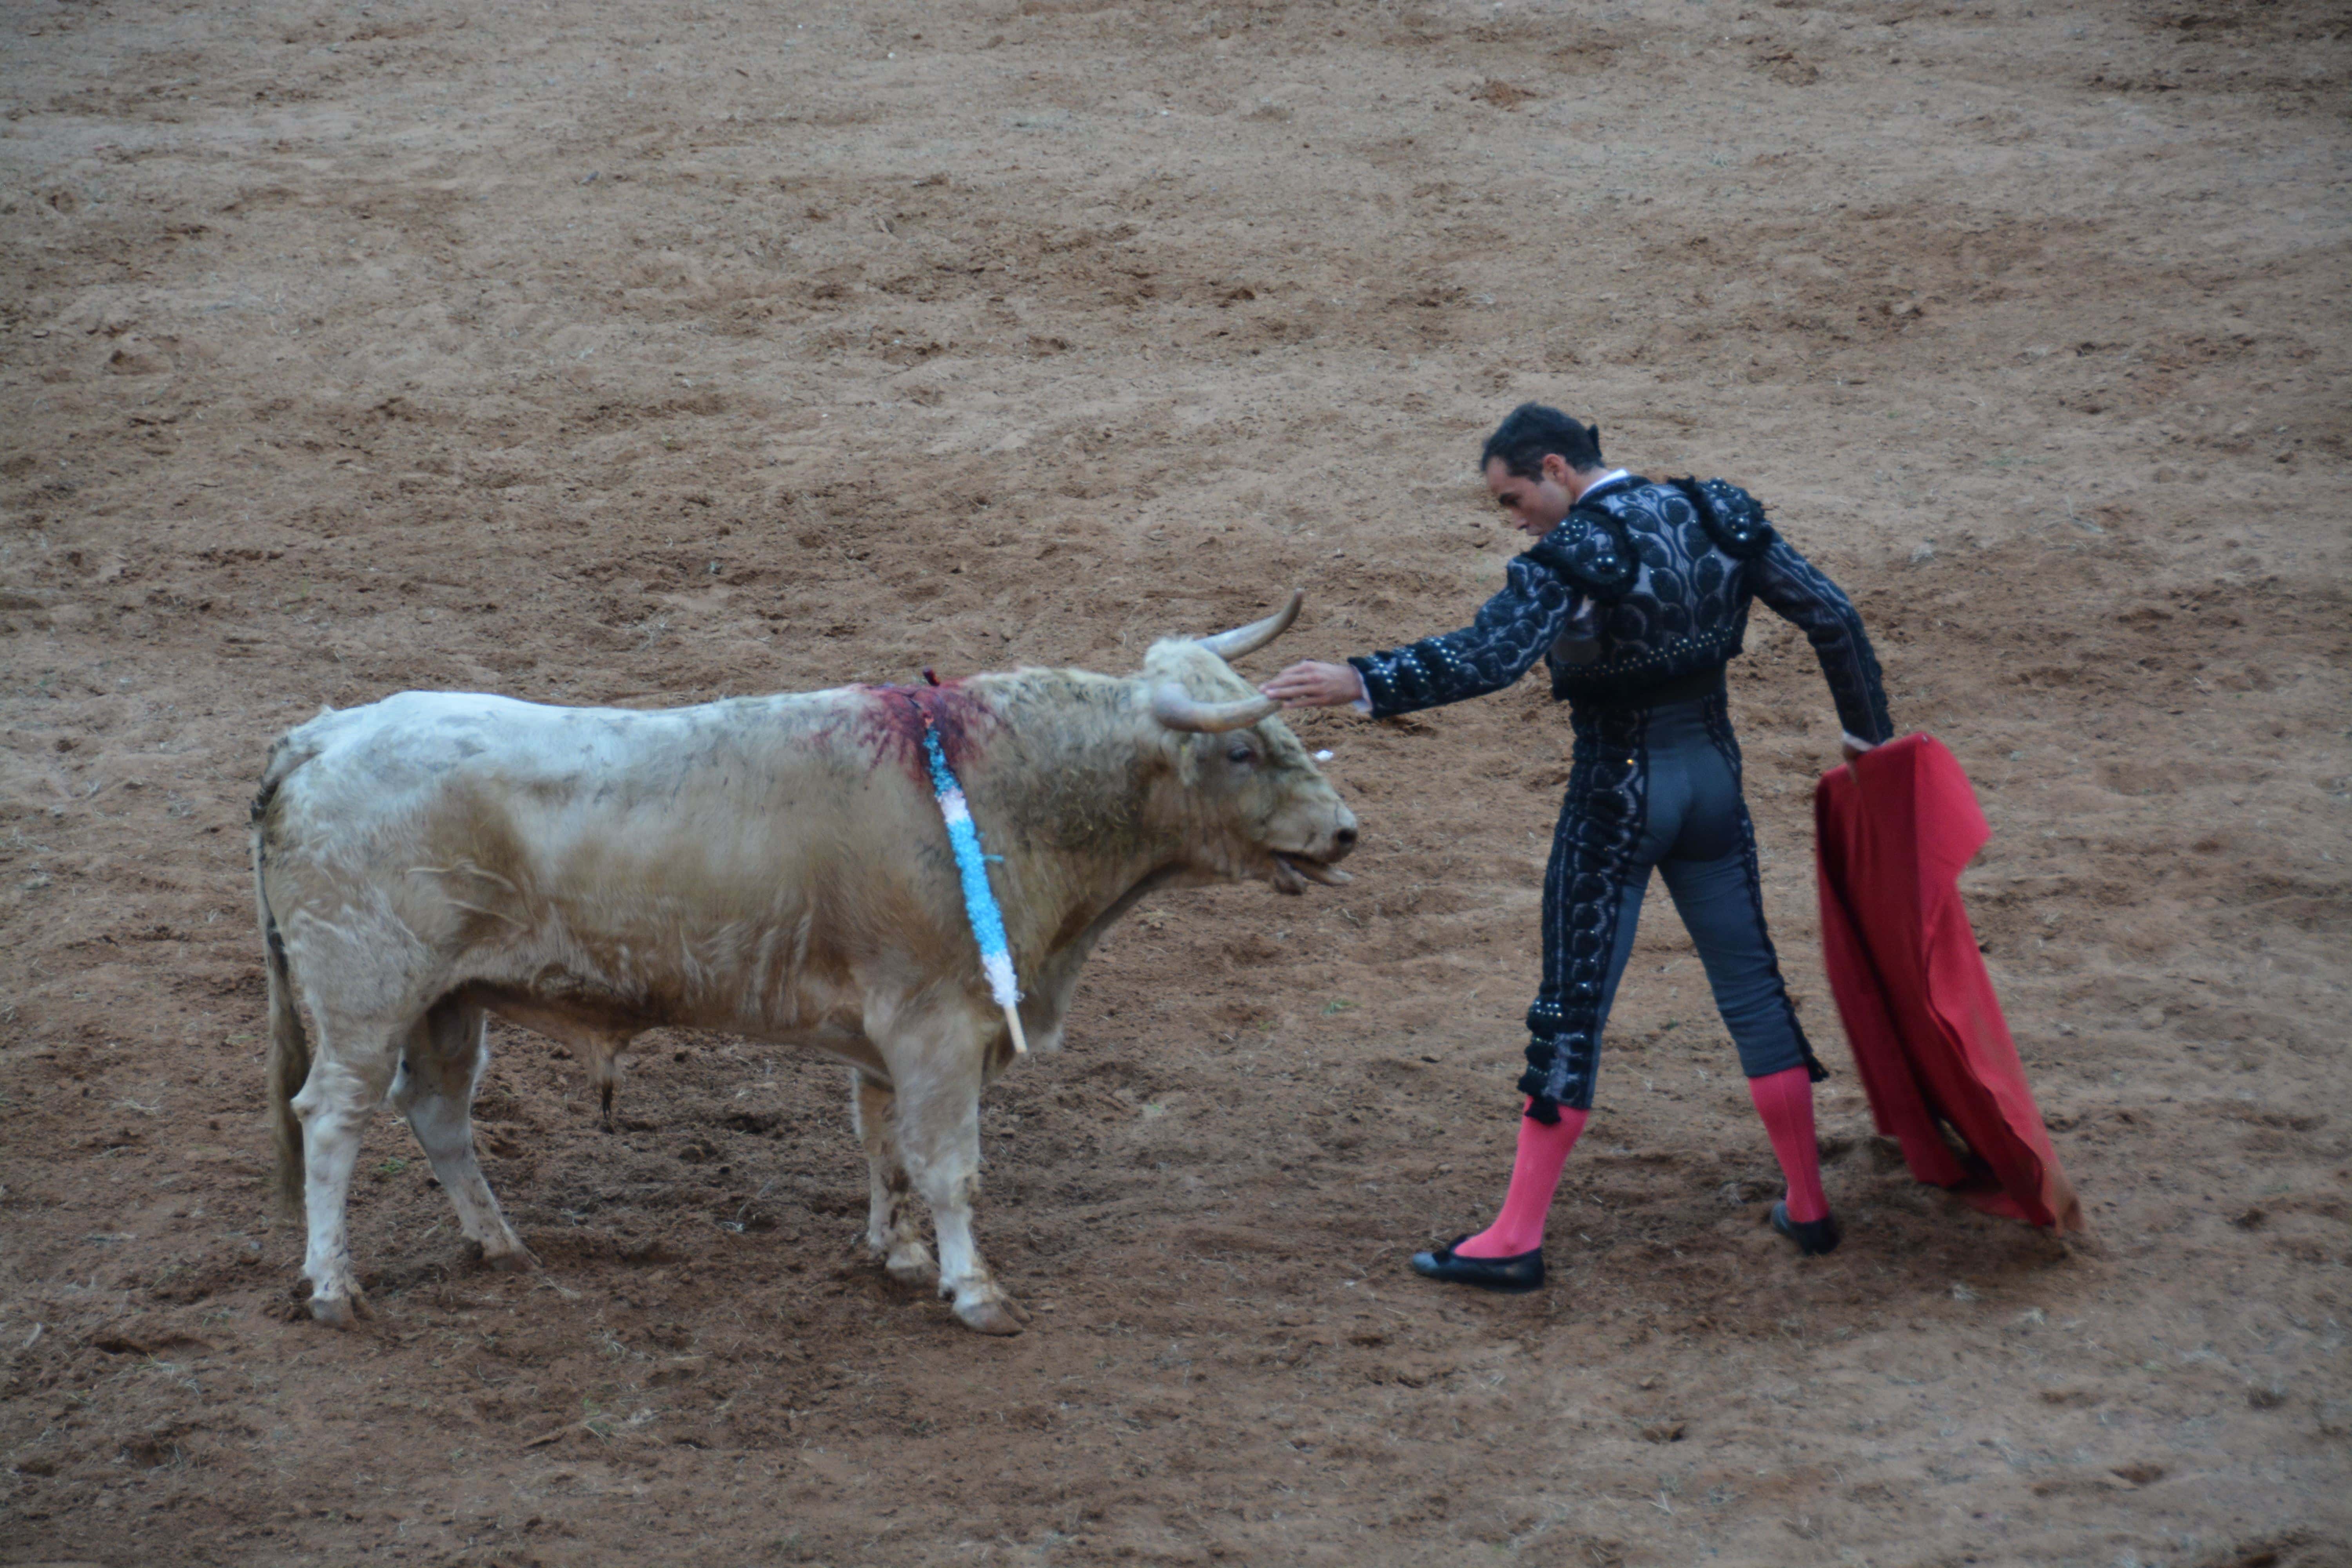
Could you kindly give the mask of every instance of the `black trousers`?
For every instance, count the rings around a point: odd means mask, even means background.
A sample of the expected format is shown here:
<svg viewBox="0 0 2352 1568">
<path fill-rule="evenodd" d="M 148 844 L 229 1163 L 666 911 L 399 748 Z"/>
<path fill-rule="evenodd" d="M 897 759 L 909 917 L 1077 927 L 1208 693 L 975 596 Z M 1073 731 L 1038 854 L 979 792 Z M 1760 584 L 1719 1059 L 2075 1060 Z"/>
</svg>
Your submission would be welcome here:
<svg viewBox="0 0 2352 1568">
<path fill-rule="evenodd" d="M 1750 1079 L 1805 1065 L 1816 1079 L 1825 1077 L 1797 1021 L 1766 927 L 1753 827 L 1740 788 L 1741 760 L 1720 685 L 1706 697 L 1641 708 L 1579 707 L 1572 714 L 1575 740 L 1571 772 L 1546 877 L 1543 908 L 1544 969 L 1541 988 L 1528 1016 L 1529 1068 L 1518 1087 L 1535 1099 L 1528 1114 L 1554 1121 L 1557 1104 L 1582 1110 L 1591 1106 L 1601 1032 L 1631 950 L 1651 868 L 1658 868 L 1700 955 L 1717 1005 Z"/>
</svg>

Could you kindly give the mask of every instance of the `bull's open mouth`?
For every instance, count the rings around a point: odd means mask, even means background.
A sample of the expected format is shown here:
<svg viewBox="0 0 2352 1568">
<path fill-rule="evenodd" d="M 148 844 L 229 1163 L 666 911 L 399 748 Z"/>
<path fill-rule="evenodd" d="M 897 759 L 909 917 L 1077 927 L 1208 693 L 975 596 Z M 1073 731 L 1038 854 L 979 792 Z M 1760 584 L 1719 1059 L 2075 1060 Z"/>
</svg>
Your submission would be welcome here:
<svg viewBox="0 0 2352 1568">
<path fill-rule="evenodd" d="M 1278 892 L 1296 895 L 1303 892 L 1306 883 L 1310 880 L 1327 886 L 1341 886 L 1352 881 L 1349 874 L 1304 854 L 1277 852 L 1272 855 L 1275 871 L 1269 879 Z"/>
</svg>

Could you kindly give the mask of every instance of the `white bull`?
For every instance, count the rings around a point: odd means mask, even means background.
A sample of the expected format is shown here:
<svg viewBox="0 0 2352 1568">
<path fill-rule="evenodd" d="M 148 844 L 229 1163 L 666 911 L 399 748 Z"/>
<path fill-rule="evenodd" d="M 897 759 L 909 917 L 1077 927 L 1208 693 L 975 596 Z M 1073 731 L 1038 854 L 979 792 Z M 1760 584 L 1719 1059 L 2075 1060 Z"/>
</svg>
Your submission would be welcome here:
<svg viewBox="0 0 2352 1568">
<path fill-rule="evenodd" d="M 1225 662 L 1272 640 L 1297 613 L 1297 595 L 1279 615 L 1213 638 L 1160 642 L 1134 678 L 1029 668 L 930 688 L 849 688 L 652 711 L 553 708 L 478 694 L 411 693 L 312 720 L 277 741 L 254 809 L 253 852 L 268 973 L 271 1094 L 282 1194 L 306 1210 L 312 1315 L 339 1325 L 367 1310 L 348 1251 L 344 1209 L 363 1123 L 387 1097 L 414 1130 L 467 1235 L 495 1268 L 535 1266 L 485 1182 L 471 1142 L 470 1101 L 487 1064 L 487 1013 L 584 1048 L 609 1099 L 612 1060 L 638 1031 L 671 1024 L 814 1047 L 854 1066 L 853 1115 L 871 1163 L 869 1245 L 897 1279 L 937 1281 L 963 1323 L 986 1332 L 1017 1332 L 1028 1315 L 993 1281 L 972 1237 L 980 1089 L 1011 1058 L 1010 1033 L 983 977 L 921 745 L 926 726 L 939 733 L 984 837 L 1024 995 L 1019 1013 L 1029 1040 L 1055 1047 L 1082 962 L 1107 929 L 1149 890 L 1254 879 L 1296 893 L 1353 847 L 1355 821 L 1289 731 Z M 935 1266 L 907 1200 L 911 1184 L 931 1208 L 940 1254 Z"/>
</svg>

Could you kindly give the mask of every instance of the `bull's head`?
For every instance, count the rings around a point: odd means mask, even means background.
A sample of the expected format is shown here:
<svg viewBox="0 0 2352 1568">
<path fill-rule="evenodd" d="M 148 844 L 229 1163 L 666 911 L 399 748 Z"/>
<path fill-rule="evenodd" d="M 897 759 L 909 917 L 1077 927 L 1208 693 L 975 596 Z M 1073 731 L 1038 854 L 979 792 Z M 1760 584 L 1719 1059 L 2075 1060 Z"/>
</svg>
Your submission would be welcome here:
<svg viewBox="0 0 2352 1568">
<path fill-rule="evenodd" d="M 1295 591 L 1285 608 L 1256 623 L 1201 639 L 1166 639 L 1150 649 L 1143 672 L 1154 720 L 1181 737 L 1180 778 L 1196 819 L 1197 870 L 1215 876 L 1267 880 L 1278 892 L 1297 894 L 1308 879 L 1334 886 L 1350 879 L 1334 865 L 1350 852 L 1357 839 L 1356 820 L 1287 726 L 1273 716 L 1280 704 L 1257 693 L 1231 668 L 1229 662 L 1264 647 L 1289 626 L 1303 603 L 1303 591 Z"/>
</svg>

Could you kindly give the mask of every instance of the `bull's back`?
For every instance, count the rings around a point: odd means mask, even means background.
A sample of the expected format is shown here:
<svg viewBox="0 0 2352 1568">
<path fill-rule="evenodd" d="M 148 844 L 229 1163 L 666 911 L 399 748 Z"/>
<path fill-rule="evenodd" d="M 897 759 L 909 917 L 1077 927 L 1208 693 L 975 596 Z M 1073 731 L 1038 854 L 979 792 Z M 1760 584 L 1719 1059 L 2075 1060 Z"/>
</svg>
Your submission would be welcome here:
<svg viewBox="0 0 2352 1568">
<path fill-rule="evenodd" d="M 856 735 L 856 692 L 845 690 L 753 698 L 667 710 L 557 707 L 484 693 L 405 692 L 366 706 L 322 714 L 280 737 L 264 785 L 294 786 L 309 807 L 356 816 L 419 805 L 415 797 L 464 787 L 499 788 L 543 805 L 593 810 L 642 809 L 656 800 L 706 806 L 712 793 L 736 799 L 862 773 Z"/>
</svg>

